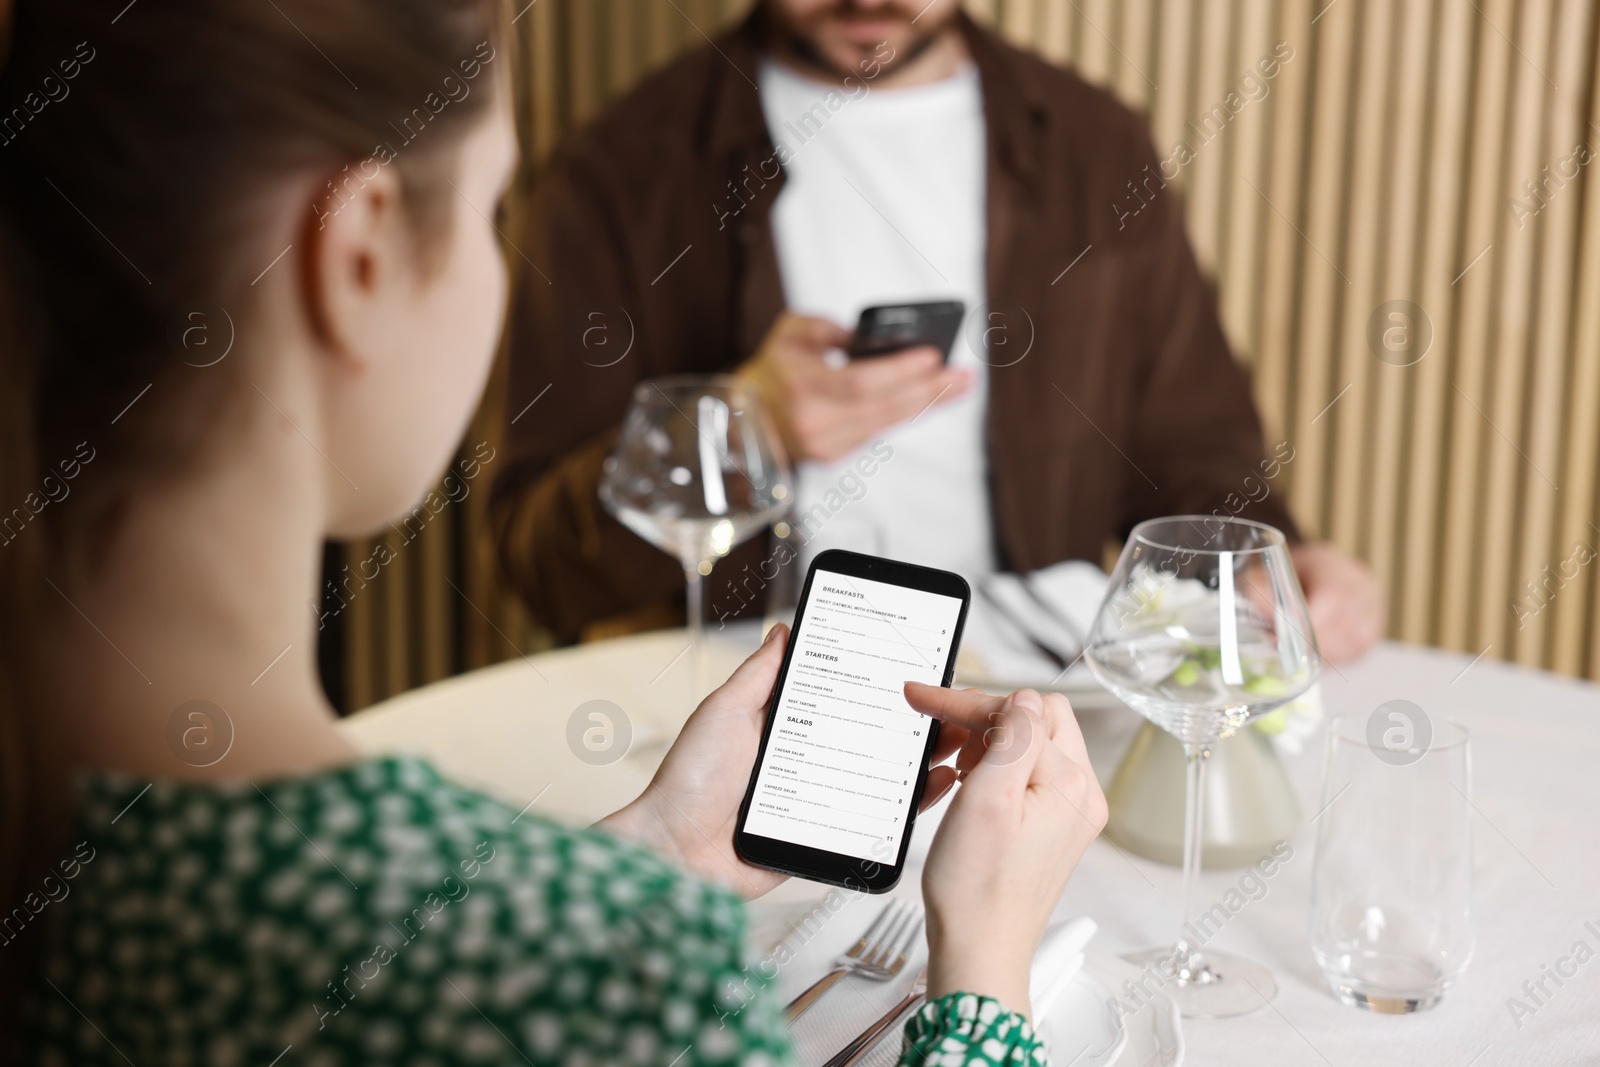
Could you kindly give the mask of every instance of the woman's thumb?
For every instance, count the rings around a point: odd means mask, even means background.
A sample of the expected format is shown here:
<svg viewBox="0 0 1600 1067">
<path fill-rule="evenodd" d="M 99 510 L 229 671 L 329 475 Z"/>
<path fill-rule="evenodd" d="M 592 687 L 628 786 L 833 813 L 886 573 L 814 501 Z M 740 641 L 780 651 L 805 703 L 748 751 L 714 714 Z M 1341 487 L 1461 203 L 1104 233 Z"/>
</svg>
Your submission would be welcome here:
<svg viewBox="0 0 1600 1067">
<path fill-rule="evenodd" d="M 744 704 L 763 705 L 771 694 L 782 661 L 790 627 L 781 623 L 773 626 L 760 647 L 743 662 L 717 691 L 722 696 Z"/>
</svg>

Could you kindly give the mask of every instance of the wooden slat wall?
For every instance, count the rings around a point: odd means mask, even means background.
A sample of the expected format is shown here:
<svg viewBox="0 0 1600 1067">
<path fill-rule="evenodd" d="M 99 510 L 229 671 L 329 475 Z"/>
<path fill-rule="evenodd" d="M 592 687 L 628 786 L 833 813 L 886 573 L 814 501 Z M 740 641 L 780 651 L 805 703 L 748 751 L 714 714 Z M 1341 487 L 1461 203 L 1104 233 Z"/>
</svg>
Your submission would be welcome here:
<svg viewBox="0 0 1600 1067">
<path fill-rule="evenodd" d="M 1305 526 L 1371 561 L 1391 596 L 1391 636 L 1600 678 L 1600 562 L 1580 564 L 1600 542 L 1600 186 L 1586 168 L 1547 197 L 1548 205 L 1520 221 L 1511 204 L 1580 143 L 1600 149 L 1600 79 L 1596 75 L 1599 0 L 971 0 L 967 9 L 1010 39 L 1079 70 L 1148 116 L 1163 156 L 1280 41 L 1294 50 L 1264 99 L 1250 101 L 1178 178 L 1199 258 L 1216 279 L 1222 319 L 1241 359 L 1250 366 L 1271 437 L 1295 446 L 1285 490 Z M 453 505 L 412 544 L 391 536 L 396 561 L 346 609 L 346 707 L 356 708 L 406 688 L 547 645 L 496 582 L 484 508 L 492 463 L 464 503 Z M 525 69 L 518 109 L 529 179 L 563 134 L 682 48 L 698 45 L 746 10 L 749 0 L 517 0 L 511 0 Z M 1378 361 L 1367 344 L 1369 320 L 1380 303 L 1399 299 L 1420 304 L 1432 329 L 1433 345 L 1421 362 L 1403 367 Z M 498 377 L 466 447 L 501 439 Z M 349 560 L 368 558 L 372 544 L 348 546 Z"/>
</svg>

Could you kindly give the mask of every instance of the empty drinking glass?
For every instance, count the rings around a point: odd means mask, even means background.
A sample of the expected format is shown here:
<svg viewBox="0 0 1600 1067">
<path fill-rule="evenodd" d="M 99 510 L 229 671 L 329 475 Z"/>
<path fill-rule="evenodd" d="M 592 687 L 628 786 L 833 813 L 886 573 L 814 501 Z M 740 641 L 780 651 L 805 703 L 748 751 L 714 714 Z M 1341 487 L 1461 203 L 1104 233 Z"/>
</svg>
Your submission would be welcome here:
<svg viewBox="0 0 1600 1067">
<path fill-rule="evenodd" d="M 686 577 L 692 707 L 710 688 L 704 646 L 703 580 L 716 560 L 781 517 L 791 507 L 791 475 L 780 443 L 753 389 L 733 377 L 721 375 L 680 375 L 645 380 L 636 386 L 616 446 L 605 462 L 599 493 L 602 503 L 629 529 L 680 561 Z"/>
<path fill-rule="evenodd" d="M 1336 995 L 1348 1005 L 1396 1015 L 1432 1007 L 1467 966 L 1473 953 L 1470 764 L 1467 730 L 1452 721 L 1432 721 L 1417 704 L 1390 700 L 1371 713 L 1345 714 L 1330 723 L 1324 787 L 1314 861 L 1309 935 L 1314 955 Z"/>
</svg>

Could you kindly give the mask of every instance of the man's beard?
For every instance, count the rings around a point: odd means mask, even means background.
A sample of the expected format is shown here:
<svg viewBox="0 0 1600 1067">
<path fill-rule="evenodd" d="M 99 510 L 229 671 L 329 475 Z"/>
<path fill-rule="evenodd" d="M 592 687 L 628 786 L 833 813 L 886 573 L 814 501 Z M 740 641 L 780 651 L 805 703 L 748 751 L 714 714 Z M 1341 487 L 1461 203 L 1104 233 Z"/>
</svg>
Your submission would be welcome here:
<svg viewBox="0 0 1600 1067">
<path fill-rule="evenodd" d="M 841 79 L 861 76 L 864 71 L 839 67 L 805 35 L 787 26 L 780 24 L 774 27 L 779 43 L 797 59 L 814 69 L 827 72 Z M 880 75 L 910 64 L 927 51 L 937 40 L 944 27 L 933 32 L 920 35 L 888 62 L 879 59 Z"/>
</svg>

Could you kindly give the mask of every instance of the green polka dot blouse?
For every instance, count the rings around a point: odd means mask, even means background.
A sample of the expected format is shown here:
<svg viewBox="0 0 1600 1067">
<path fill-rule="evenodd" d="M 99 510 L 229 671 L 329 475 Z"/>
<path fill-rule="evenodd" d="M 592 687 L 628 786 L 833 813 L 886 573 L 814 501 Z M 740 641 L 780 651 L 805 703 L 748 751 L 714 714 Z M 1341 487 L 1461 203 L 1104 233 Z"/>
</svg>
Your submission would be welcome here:
<svg viewBox="0 0 1600 1067">
<path fill-rule="evenodd" d="M 38 915 L 45 943 L 22 1017 L 30 1064 L 243 1067 L 554 1065 L 760 1065 L 792 1062 L 781 1011 L 743 946 L 744 911 L 737 898 L 601 831 L 566 829 L 444 779 L 420 759 L 386 757 L 307 778 L 224 786 L 138 782 L 107 774 L 85 777 L 77 821 L 74 875 Z M 960 993 L 928 1004 L 907 1024 L 902 1064 L 1044 1064 L 1044 1054 L 1026 1020 L 988 999 Z"/>
</svg>

